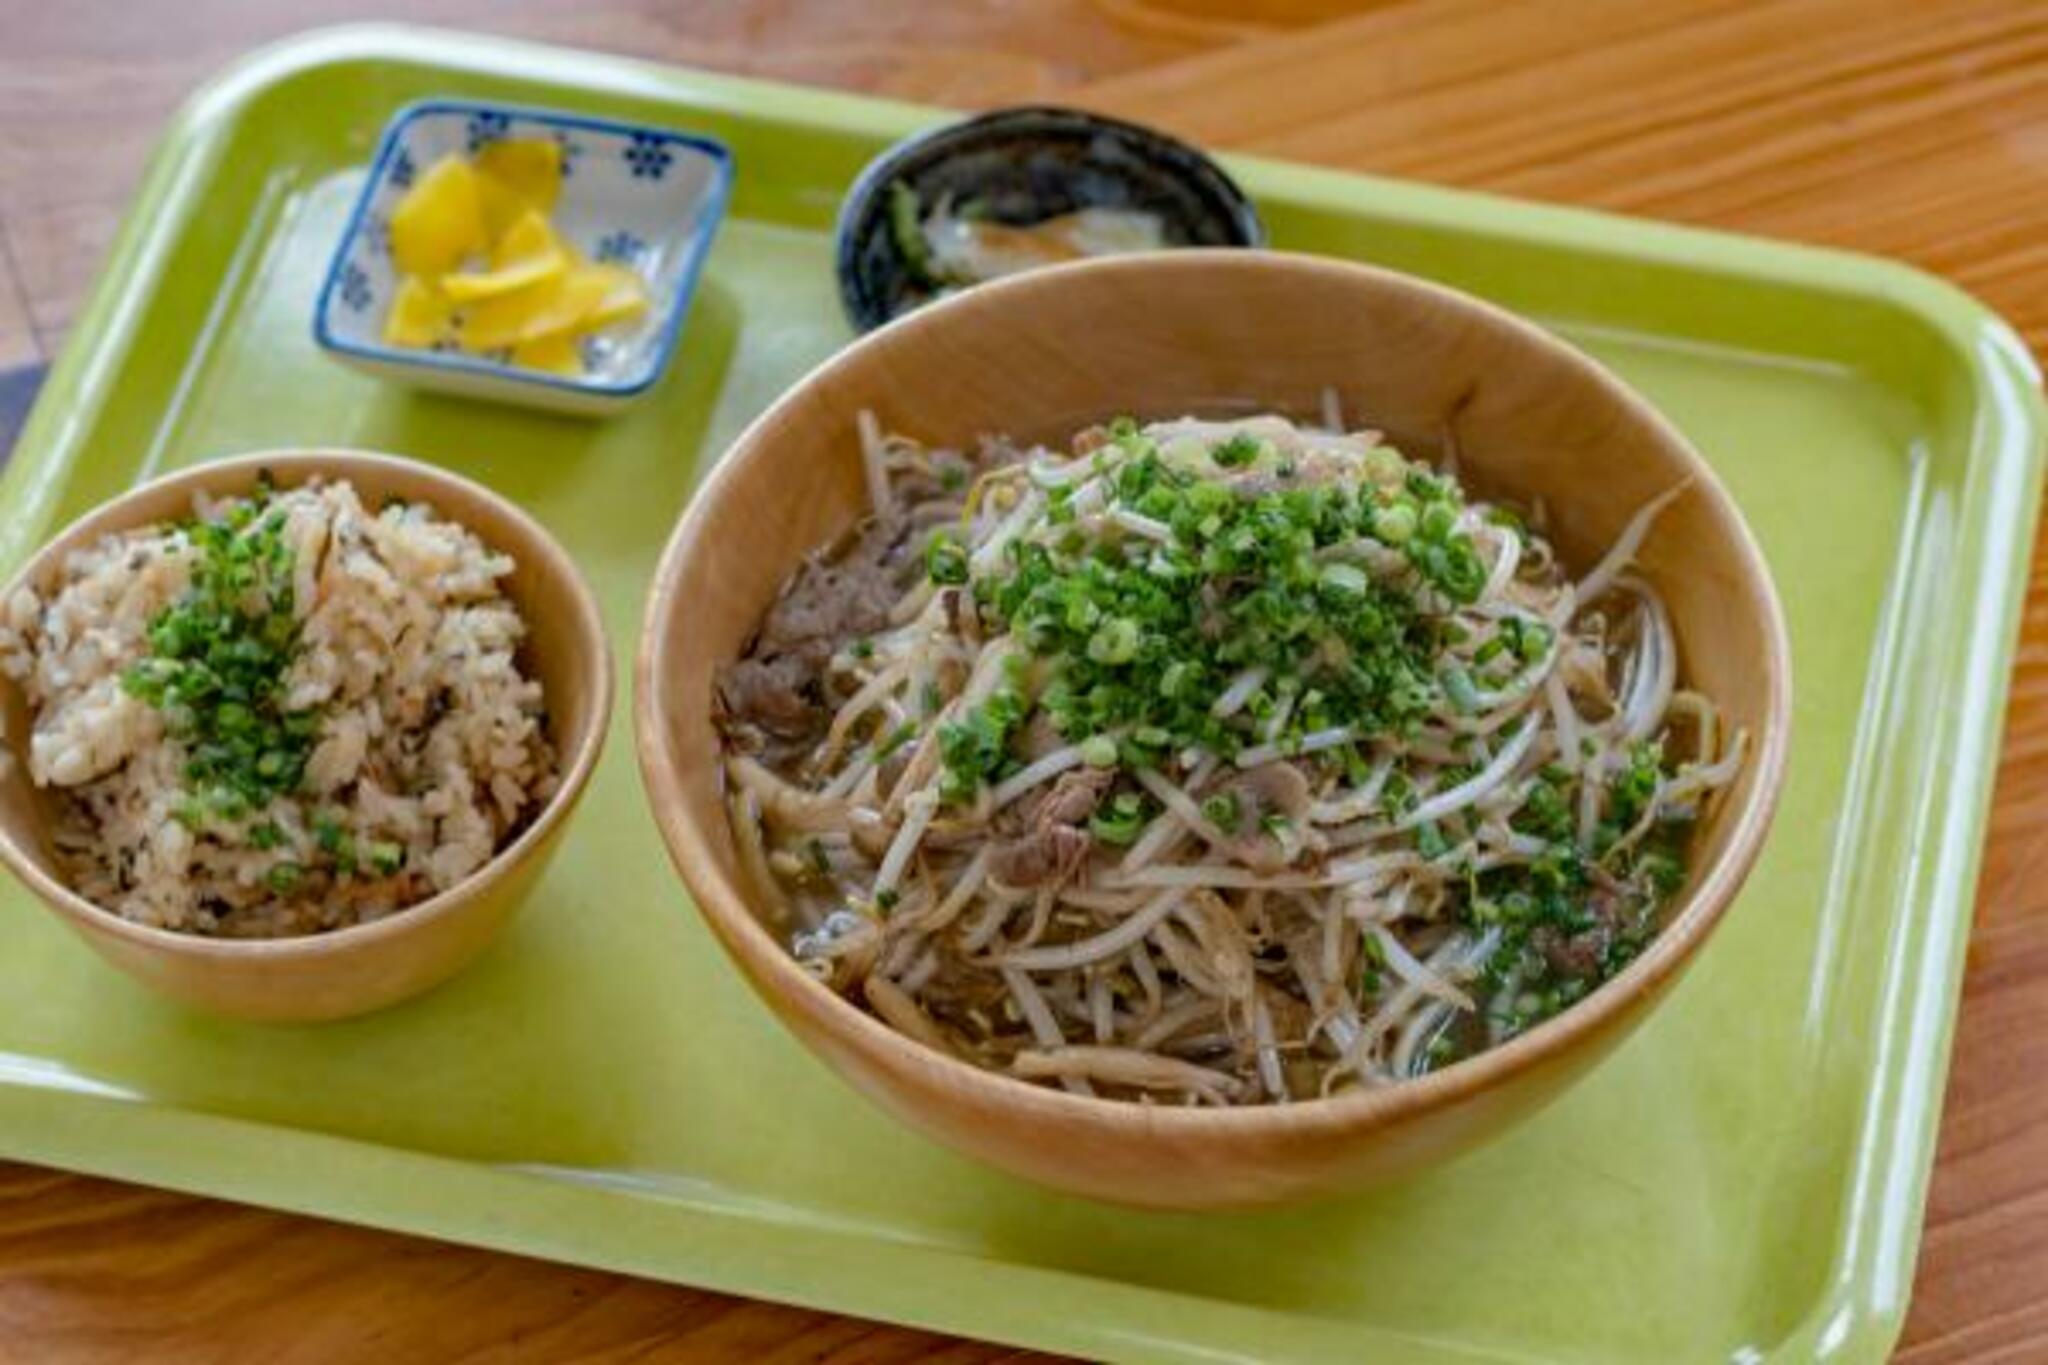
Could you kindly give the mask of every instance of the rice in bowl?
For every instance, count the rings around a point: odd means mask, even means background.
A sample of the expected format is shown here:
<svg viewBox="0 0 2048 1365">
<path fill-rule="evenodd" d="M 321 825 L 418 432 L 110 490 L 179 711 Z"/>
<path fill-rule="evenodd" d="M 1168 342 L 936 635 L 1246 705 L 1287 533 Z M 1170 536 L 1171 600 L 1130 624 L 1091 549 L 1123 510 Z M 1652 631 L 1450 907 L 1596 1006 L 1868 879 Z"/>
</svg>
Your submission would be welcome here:
<svg viewBox="0 0 2048 1365">
<path fill-rule="evenodd" d="M 65 559 L 56 583 L 18 590 L 0 609 L 0 666 L 22 689 L 33 725 L 26 749 L 31 780 L 54 794 L 52 849 L 67 881 L 86 899 L 137 924 L 216 937 L 261 938 L 316 933 L 380 919 L 451 888 L 481 868 L 541 811 L 559 780 L 539 682 L 523 673 L 517 656 L 528 627 L 501 587 L 514 562 L 424 504 L 393 502 L 371 512 L 348 481 L 315 481 L 196 507 L 194 519 L 108 535 Z"/>
</svg>

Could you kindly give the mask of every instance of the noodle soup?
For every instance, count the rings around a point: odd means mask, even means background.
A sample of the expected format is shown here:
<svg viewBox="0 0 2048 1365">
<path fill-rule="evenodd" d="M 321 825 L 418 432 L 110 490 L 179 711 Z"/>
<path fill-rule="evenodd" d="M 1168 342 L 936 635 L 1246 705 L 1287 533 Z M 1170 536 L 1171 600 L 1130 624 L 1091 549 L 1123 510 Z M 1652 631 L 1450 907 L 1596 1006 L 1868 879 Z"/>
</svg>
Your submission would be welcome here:
<svg viewBox="0 0 2048 1365">
<path fill-rule="evenodd" d="M 1552 551 L 1540 517 L 1468 497 L 1450 463 L 1434 469 L 1330 412 L 1314 427 L 1271 416 L 1090 427 L 1057 452 L 988 441 L 973 452 L 932 448 L 862 425 L 871 515 L 798 569 L 717 691 L 736 844 L 791 953 L 822 980 L 902 1033 L 979 1066 L 1082 1094 L 1164 1103 L 1231 1105 L 1298 1101 L 1425 1074 L 1534 1028 L 1621 970 L 1659 930 L 1662 906 L 1683 882 L 1689 829 L 1740 769 L 1747 741 L 1723 724 L 1714 701 L 1684 687 L 1667 610 L 1631 560 L 1682 484 L 1645 505 L 1600 562 L 1576 576 Z"/>
</svg>

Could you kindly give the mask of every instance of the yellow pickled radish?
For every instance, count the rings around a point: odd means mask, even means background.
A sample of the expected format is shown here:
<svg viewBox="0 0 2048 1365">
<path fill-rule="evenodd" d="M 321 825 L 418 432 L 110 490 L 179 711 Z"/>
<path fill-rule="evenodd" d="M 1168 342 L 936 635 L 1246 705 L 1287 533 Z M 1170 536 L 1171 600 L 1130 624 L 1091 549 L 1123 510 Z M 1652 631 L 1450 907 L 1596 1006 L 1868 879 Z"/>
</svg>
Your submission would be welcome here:
<svg viewBox="0 0 2048 1365">
<path fill-rule="evenodd" d="M 546 299 L 528 318 L 522 332 L 522 341 L 533 341 L 551 335 L 588 329 L 588 318 L 605 301 L 610 285 L 606 280 L 585 268 L 566 273 Z"/>
<path fill-rule="evenodd" d="M 578 344 L 578 337 L 569 332 L 560 332 L 523 342 L 514 348 L 512 359 L 515 364 L 552 373 L 573 376 L 581 374 L 583 369 Z"/>
<path fill-rule="evenodd" d="M 486 237 L 493 240 L 497 239 L 510 223 L 514 221 L 530 207 L 516 192 L 496 177 L 478 173 L 477 178 L 480 211 Z"/>
<path fill-rule="evenodd" d="M 560 255 L 568 262 L 581 263 L 573 248 L 559 239 L 544 213 L 528 208 L 513 220 L 496 242 L 491 254 L 493 268 L 503 269 L 523 260 L 551 255 Z"/>
<path fill-rule="evenodd" d="M 394 208 L 389 222 L 393 257 L 401 273 L 432 278 L 458 267 L 468 256 L 485 251 L 490 243 L 483 224 L 476 171 L 457 155 L 443 158 L 426 171 Z"/>
<path fill-rule="evenodd" d="M 509 353 L 517 365 L 565 375 L 581 374 L 580 337 L 642 313 L 649 307 L 646 284 L 630 270 L 611 264 L 593 264 L 556 232 L 548 215 L 560 193 L 562 147 L 551 139 L 507 139 L 488 145 L 469 163 L 452 156 L 434 165 L 393 211 L 393 255 L 406 276 L 386 323 L 386 341 L 394 345 L 430 346 L 451 338 L 466 351 L 483 354 Z M 474 268 L 461 268 L 479 255 L 485 260 Z"/>
<path fill-rule="evenodd" d="M 561 145 L 551 138 L 507 138 L 490 143 L 478 152 L 473 165 L 481 175 L 506 191 L 511 199 L 522 207 L 536 209 L 544 214 L 551 211 L 559 195 L 562 163 Z"/>
<path fill-rule="evenodd" d="M 531 319 L 549 303 L 562 286 L 563 277 L 559 274 L 524 289 L 483 299 L 464 307 L 458 325 L 458 343 L 468 352 L 484 353 L 514 347 L 523 339 Z"/>
<path fill-rule="evenodd" d="M 647 307 L 646 287 L 636 274 L 621 267 L 601 264 L 581 268 L 596 273 L 606 284 L 603 298 L 584 320 L 584 327 L 594 329 L 637 316 Z"/>
<path fill-rule="evenodd" d="M 440 292 L 417 276 L 409 276 L 400 285 L 386 321 L 383 340 L 389 346 L 430 347 L 449 333 L 453 307 Z"/>
<path fill-rule="evenodd" d="M 524 257 L 489 271 L 452 273 L 443 277 L 440 286 L 450 300 L 462 304 L 515 292 L 560 277 L 567 268 L 567 258 L 559 249 L 541 254 Z"/>
<path fill-rule="evenodd" d="M 588 315 L 603 301 L 608 287 L 606 281 L 581 271 L 556 274 L 526 288 L 478 300 L 464 308 L 458 336 L 463 349 L 483 353 L 578 330 Z"/>
</svg>

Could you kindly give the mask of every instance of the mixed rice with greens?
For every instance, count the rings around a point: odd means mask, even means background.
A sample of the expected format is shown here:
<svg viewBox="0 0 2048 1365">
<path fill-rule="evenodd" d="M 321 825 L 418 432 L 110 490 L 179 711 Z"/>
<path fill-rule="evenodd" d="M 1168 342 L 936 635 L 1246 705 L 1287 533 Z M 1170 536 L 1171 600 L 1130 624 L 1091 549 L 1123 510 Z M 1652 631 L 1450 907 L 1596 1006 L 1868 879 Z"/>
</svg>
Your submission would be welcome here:
<svg viewBox="0 0 2048 1365">
<path fill-rule="evenodd" d="M 527 627 L 500 587 L 514 563 L 426 505 L 391 502 L 372 513 L 347 481 L 321 482 L 198 506 L 191 520 L 110 535 L 70 556 L 48 594 L 24 587 L 0 607 L 0 667 L 26 694 L 32 725 L 27 747 L 30 777 L 60 795 L 53 847 L 70 884 L 87 899 L 136 923 L 205 935 L 247 938 L 315 933 L 379 919 L 452 887 L 478 870 L 541 809 L 557 780 L 539 683 L 524 675 L 516 658 Z"/>
</svg>

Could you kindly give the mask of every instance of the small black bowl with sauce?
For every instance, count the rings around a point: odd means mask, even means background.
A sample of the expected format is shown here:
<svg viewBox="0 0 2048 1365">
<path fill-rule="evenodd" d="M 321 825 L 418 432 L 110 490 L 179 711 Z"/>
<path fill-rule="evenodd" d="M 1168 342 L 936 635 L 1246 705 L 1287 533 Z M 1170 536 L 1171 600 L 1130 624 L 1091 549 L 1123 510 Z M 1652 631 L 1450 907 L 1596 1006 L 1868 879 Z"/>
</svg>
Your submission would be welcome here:
<svg viewBox="0 0 2048 1365">
<path fill-rule="evenodd" d="M 880 154 L 857 178 L 842 207 L 837 228 L 837 271 L 844 310 L 857 331 L 868 331 L 940 295 L 996 276 L 1082 256 L 1179 247 L 1260 247 L 1266 232 L 1254 205 L 1228 175 L 1202 151 L 1153 129 L 1080 111 L 1046 106 L 999 110 L 913 135 Z"/>
</svg>

